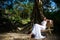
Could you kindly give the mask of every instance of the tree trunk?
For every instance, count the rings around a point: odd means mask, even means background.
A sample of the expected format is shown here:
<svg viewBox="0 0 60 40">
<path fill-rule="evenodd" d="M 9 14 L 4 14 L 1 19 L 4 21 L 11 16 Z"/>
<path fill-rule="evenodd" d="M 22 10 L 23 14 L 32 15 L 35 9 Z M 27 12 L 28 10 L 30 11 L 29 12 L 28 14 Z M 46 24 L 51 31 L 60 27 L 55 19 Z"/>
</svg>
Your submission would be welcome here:
<svg viewBox="0 0 60 40">
<path fill-rule="evenodd" d="M 43 19 L 44 16 L 43 11 L 43 4 L 42 0 L 39 0 L 39 7 L 40 13 Z"/>
<path fill-rule="evenodd" d="M 34 3 L 33 10 L 31 15 L 31 19 L 34 23 L 38 23 L 39 22 L 40 24 L 43 19 L 42 18 L 44 17 L 42 7 L 42 1 L 40 0 L 35 0 L 35 5 Z"/>
</svg>

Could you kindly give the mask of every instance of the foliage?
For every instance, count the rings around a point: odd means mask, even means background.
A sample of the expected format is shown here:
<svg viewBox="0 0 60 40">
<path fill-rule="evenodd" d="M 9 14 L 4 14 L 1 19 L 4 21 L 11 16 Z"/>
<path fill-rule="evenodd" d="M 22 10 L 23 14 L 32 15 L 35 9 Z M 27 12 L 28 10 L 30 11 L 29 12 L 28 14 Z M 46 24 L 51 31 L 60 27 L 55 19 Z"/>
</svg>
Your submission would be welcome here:
<svg viewBox="0 0 60 40">
<path fill-rule="evenodd" d="M 23 24 L 27 24 L 28 22 L 30 22 L 30 14 L 31 14 L 33 8 L 33 3 L 23 4 L 22 3 L 16 3 L 14 4 L 13 9 L 5 9 L 5 13 L 8 14 L 8 15 L 6 15 L 8 17 L 8 19 L 10 19 L 12 22 L 16 22 L 16 21 Z M 16 6 L 17 5 L 17 6 Z M 9 15 L 9 16 L 8 16 Z"/>
</svg>

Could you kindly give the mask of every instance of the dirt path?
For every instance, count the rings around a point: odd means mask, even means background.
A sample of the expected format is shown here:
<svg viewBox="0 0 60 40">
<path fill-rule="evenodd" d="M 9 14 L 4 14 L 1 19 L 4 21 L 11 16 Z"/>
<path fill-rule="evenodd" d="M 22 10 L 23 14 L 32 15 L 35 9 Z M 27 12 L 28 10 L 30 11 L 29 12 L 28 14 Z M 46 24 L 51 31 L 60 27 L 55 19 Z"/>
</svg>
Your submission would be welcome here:
<svg viewBox="0 0 60 40">
<path fill-rule="evenodd" d="M 0 34 L 0 40 L 32 40 L 34 39 L 29 39 L 30 36 L 28 34 L 24 34 L 16 33 L 3 33 L 5 34 Z M 51 36 L 46 36 L 48 37 L 44 40 L 60 40 L 57 38 L 60 38 L 60 37 L 58 37 L 54 35 L 49 35 Z"/>
</svg>

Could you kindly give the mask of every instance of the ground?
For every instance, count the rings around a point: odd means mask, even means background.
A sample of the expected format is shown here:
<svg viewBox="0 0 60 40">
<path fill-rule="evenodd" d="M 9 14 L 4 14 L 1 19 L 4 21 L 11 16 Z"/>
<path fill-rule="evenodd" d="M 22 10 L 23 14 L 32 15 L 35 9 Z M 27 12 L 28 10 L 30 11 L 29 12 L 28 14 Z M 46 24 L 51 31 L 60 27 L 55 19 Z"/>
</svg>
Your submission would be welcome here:
<svg viewBox="0 0 60 40">
<path fill-rule="evenodd" d="M 0 34 L 0 40 L 33 40 L 35 39 L 30 39 L 30 38 L 29 34 L 25 34 L 17 33 L 2 33 L 4 34 Z M 49 35 L 45 38 L 47 39 L 44 39 L 45 40 L 59 40 L 60 37 L 57 36 L 53 34 L 54 35 Z M 43 39 L 40 39 L 42 40 L 43 40 Z"/>
</svg>

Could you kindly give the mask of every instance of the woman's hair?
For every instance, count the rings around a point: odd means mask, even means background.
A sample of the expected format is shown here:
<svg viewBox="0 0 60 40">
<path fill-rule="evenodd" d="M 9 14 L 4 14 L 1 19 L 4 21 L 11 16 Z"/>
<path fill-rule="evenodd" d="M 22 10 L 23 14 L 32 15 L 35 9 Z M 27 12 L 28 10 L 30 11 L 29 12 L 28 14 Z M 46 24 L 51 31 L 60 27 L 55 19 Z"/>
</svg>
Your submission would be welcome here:
<svg viewBox="0 0 60 40">
<path fill-rule="evenodd" d="M 49 27 L 53 27 L 53 22 L 54 21 L 51 20 L 47 21 L 47 22 L 46 26 Z"/>
</svg>

